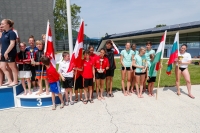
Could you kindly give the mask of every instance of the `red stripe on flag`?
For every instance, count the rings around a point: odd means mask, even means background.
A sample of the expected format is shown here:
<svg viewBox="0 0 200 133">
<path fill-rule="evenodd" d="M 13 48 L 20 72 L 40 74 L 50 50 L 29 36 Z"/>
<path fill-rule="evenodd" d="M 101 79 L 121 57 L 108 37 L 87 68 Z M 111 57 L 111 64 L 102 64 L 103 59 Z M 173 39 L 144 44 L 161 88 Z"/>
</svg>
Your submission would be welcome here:
<svg viewBox="0 0 200 133">
<path fill-rule="evenodd" d="M 156 67 L 155 69 L 157 72 L 160 68 L 160 61 L 156 63 Z"/>
<path fill-rule="evenodd" d="M 166 71 L 166 74 L 171 75 L 171 71 L 167 72 L 169 71 Z"/>
<path fill-rule="evenodd" d="M 170 64 L 173 64 L 176 58 L 178 58 L 178 50 L 175 51 L 175 52 L 171 54 L 168 62 L 168 66 Z"/>
</svg>

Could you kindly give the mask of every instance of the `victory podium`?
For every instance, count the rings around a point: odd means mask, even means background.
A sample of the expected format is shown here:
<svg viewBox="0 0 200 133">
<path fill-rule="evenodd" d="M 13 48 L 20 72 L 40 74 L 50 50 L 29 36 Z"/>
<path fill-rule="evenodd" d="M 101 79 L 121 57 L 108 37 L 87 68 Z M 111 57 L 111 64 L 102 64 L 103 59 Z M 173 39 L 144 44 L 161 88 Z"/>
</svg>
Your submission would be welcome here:
<svg viewBox="0 0 200 133">
<path fill-rule="evenodd" d="M 11 87 L 3 86 L 0 87 L 0 110 L 6 109 L 13 108 L 17 107 L 17 101 L 16 96 L 20 94 L 22 91 L 23 93 L 23 88 L 21 84 L 19 84 L 19 85 Z"/>
<path fill-rule="evenodd" d="M 38 92 L 32 92 L 32 94 L 23 95 L 23 91 L 22 93 L 16 96 L 17 102 L 17 107 L 30 108 L 35 108 L 48 107 L 52 105 L 52 101 L 51 94 L 50 92 L 49 95 L 46 95 L 46 92 L 41 93 L 43 94 L 37 95 L 35 94 Z M 55 100 L 56 104 L 60 104 L 60 100 L 58 96 L 57 95 Z"/>
<path fill-rule="evenodd" d="M 40 95 L 36 95 L 37 92 L 32 92 L 31 96 L 30 94 L 24 95 L 24 90 L 21 84 L 19 82 L 19 85 L 11 87 L 3 86 L 0 87 L 0 110 L 8 109 L 17 107 L 28 108 L 35 108 L 48 107 L 52 105 L 52 101 L 51 94 L 50 92 L 49 95 L 46 95 L 46 92 L 45 92 Z M 55 100 L 56 104 L 60 104 L 60 100 L 58 96 L 56 94 L 56 98 Z M 62 94 L 64 93 L 64 89 L 62 89 Z"/>
</svg>

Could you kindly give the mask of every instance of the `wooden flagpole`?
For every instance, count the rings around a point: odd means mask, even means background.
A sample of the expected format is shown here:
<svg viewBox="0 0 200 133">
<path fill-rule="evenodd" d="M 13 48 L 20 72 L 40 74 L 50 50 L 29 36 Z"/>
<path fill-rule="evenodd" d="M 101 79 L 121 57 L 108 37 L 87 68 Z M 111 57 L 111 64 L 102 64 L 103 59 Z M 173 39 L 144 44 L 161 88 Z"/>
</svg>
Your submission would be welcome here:
<svg viewBox="0 0 200 133">
<path fill-rule="evenodd" d="M 156 101 L 158 98 L 158 89 L 160 86 L 160 80 L 161 74 L 162 70 L 161 72 L 162 68 L 162 66 L 161 68 L 162 64 L 163 64 L 163 59 L 161 59 L 161 64 L 160 64 L 161 66 L 159 66 L 160 67 L 161 67 L 160 69 L 159 73 L 158 84 L 156 91 Z"/>
<path fill-rule="evenodd" d="M 77 69 L 75 70 L 74 83 L 74 90 L 75 90 L 76 78 L 77 73 Z"/>
</svg>

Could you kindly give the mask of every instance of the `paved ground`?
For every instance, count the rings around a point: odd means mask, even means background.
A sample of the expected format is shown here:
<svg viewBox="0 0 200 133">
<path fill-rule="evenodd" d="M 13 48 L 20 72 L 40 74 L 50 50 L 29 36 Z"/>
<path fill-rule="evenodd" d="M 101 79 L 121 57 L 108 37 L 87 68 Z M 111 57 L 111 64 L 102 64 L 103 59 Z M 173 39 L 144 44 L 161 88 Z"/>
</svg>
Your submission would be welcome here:
<svg viewBox="0 0 200 133">
<path fill-rule="evenodd" d="M 80 102 L 72 106 L 65 107 L 64 109 L 60 109 L 58 106 L 56 111 L 52 111 L 50 107 L 49 108 L 33 109 L 27 109 L 19 108 L 1 111 L 0 112 L 0 132 L 7 133 L 13 133 L 17 132 L 28 133 L 73 133 L 77 132 L 90 133 L 116 133 L 114 132 L 123 133 L 171 133 L 193 133 L 200 132 L 200 85 L 192 86 L 192 91 L 196 98 L 192 99 L 186 95 L 187 91 L 186 87 L 181 87 L 182 93 L 181 97 L 175 94 L 175 88 L 165 88 L 159 89 L 158 94 L 158 100 L 149 97 L 145 94 L 143 99 L 139 99 L 135 95 L 124 97 L 120 91 L 114 93 L 115 97 L 113 98 L 107 98 L 103 101 L 99 101 L 95 99 L 93 104 L 89 103 L 86 105 Z"/>
</svg>

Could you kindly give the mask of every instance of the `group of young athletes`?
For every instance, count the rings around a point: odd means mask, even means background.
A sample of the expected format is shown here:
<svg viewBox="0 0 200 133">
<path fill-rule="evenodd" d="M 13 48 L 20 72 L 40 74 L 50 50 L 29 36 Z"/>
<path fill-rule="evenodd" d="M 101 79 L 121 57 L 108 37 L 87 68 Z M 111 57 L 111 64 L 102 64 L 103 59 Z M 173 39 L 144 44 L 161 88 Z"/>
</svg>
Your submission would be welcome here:
<svg viewBox="0 0 200 133">
<path fill-rule="evenodd" d="M 83 56 L 82 63 L 81 67 L 74 67 L 72 72 L 68 72 L 70 65 L 70 56 L 68 52 L 62 52 L 63 60 L 59 65 L 58 74 L 51 74 L 51 78 L 52 77 L 59 74 L 58 79 L 60 75 L 62 82 L 62 87 L 65 88 L 65 105 L 73 104 L 79 101 L 78 92 L 79 89 L 80 99 L 86 105 L 88 102 L 93 103 L 93 96 L 94 88 L 96 88 L 96 96 L 98 100 L 103 100 L 105 99 L 103 95 L 105 83 L 106 83 L 106 97 L 114 97 L 112 90 L 113 78 L 116 67 L 114 55 L 119 53 L 113 41 L 109 40 L 106 43 L 105 48 L 101 48 L 98 55 L 94 53 L 94 47 L 89 45 L 88 49 L 83 52 Z M 136 88 L 137 94 L 139 98 L 142 98 L 143 86 L 146 86 L 146 79 L 148 82 L 148 88 L 149 96 L 153 96 L 153 90 L 154 84 L 156 77 L 156 73 L 155 71 L 152 77 L 148 77 L 148 70 L 154 58 L 155 51 L 151 49 L 151 43 L 150 41 L 146 43 L 146 48 L 142 47 L 137 52 L 136 48 L 136 44 L 132 44 L 128 43 L 125 45 L 125 49 L 121 51 L 121 61 L 122 69 L 121 67 L 122 81 L 122 86 L 123 92 L 125 96 L 132 95 L 129 93 L 134 93 L 134 85 Z M 44 59 L 42 57 L 41 62 L 48 68 L 49 63 L 45 63 Z M 73 102 L 72 98 L 73 88 L 75 89 L 75 99 Z M 126 90 L 124 85 L 125 79 L 127 79 L 127 83 Z M 60 93 L 60 88 L 58 92 L 54 92 L 51 88 L 51 82 L 50 87 L 52 93 Z M 52 70 L 47 72 L 47 79 L 48 77 L 48 73 L 54 73 Z M 53 109 L 55 109 L 55 104 L 53 104 Z M 57 88 L 59 88 L 59 84 L 57 84 Z M 84 90 L 84 98 L 82 95 Z M 69 94 L 69 101 L 68 98 L 68 92 Z M 63 107 L 64 103 L 60 106 Z M 73 83 L 75 79 L 75 84 Z"/>
<path fill-rule="evenodd" d="M 55 99 L 55 94 L 58 94 L 61 102 L 60 108 L 62 108 L 66 105 L 72 104 L 79 101 L 78 96 L 78 89 L 80 96 L 80 100 L 85 104 L 94 102 L 93 99 L 94 88 L 96 88 L 96 95 L 98 100 L 105 100 L 103 93 L 106 85 L 106 97 L 114 97 L 112 90 L 114 72 L 116 68 L 114 55 L 120 53 L 113 41 L 109 40 L 106 41 L 105 48 L 101 48 L 98 54 L 94 54 L 94 47 L 90 46 L 83 53 L 83 58 L 81 62 L 81 67 L 74 67 L 72 71 L 68 72 L 70 65 L 70 56 L 68 52 L 62 52 L 63 60 L 59 65 L 58 71 L 51 65 L 49 57 L 44 56 L 45 35 L 42 35 L 42 40 L 35 41 L 34 37 L 30 36 L 28 40 L 29 46 L 26 46 L 26 43 L 22 42 L 18 44 L 20 50 L 17 54 L 16 45 L 17 36 L 13 29 L 14 22 L 8 19 L 4 19 L 1 23 L 0 28 L 0 42 L 1 46 L 0 65 L 0 81 L 0 85 L 9 86 L 13 86 L 18 84 L 17 78 L 20 78 L 24 91 L 24 95 L 32 94 L 31 87 L 31 81 L 33 86 L 33 90 L 37 92 L 37 85 L 39 89 L 37 93 L 39 95 L 44 92 L 43 87 L 42 80 L 45 80 L 45 89 L 47 96 L 49 93 L 49 87 L 52 94 L 53 110 L 56 110 Z M 146 80 L 148 83 L 148 94 L 150 97 L 154 96 L 153 91 L 157 73 L 155 70 L 149 77 L 149 70 L 154 59 L 155 51 L 151 48 L 152 44 L 149 40 L 146 44 L 146 48 L 142 46 L 137 52 L 136 48 L 136 44 L 125 43 L 125 49 L 121 51 L 120 55 L 121 71 L 121 79 L 122 91 L 125 96 L 130 95 L 135 92 L 134 88 L 136 88 L 136 93 L 139 98 L 143 98 L 143 92 L 146 91 Z M 181 61 L 176 59 L 175 64 L 180 68 L 176 67 L 176 85 L 179 86 L 180 75 L 182 74 L 186 82 L 188 90 L 188 97 L 195 98 L 191 93 L 191 85 L 189 72 L 187 68 L 191 61 L 191 55 L 186 52 L 187 48 L 187 45 L 183 44 L 180 49 L 180 54 L 183 58 Z M 65 100 L 63 100 L 61 93 L 60 78 L 62 82 L 62 86 L 65 90 Z M 3 85 L 3 72 L 8 80 Z M 75 100 L 73 101 L 72 99 L 73 87 L 75 91 Z M 25 81 L 27 81 L 28 93 L 26 89 L 26 85 Z M 176 91 L 179 96 L 181 91 Z M 125 88 L 125 79 L 127 83 Z M 15 67 L 17 63 L 19 67 Z M 84 97 L 82 96 L 84 90 Z"/>
</svg>

